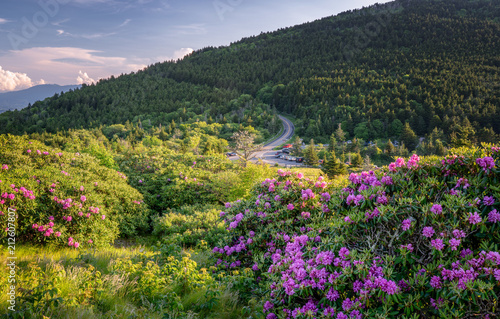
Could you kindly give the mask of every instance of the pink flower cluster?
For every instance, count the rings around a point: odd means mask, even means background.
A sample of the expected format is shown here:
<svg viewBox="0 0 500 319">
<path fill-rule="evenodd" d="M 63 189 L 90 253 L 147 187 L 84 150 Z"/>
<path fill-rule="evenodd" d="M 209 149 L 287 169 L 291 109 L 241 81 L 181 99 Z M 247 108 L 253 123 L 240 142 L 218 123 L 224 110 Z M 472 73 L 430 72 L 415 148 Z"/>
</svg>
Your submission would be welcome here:
<svg viewBox="0 0 500 319">
<path fill-rule="evenodd" d="M 487 172 L 495 167 L 495 162 L 493 158 L 488 156 L 483 158 L 478 158 L 476 159 L 476 163 L 486 172 Z"/>
</svg>

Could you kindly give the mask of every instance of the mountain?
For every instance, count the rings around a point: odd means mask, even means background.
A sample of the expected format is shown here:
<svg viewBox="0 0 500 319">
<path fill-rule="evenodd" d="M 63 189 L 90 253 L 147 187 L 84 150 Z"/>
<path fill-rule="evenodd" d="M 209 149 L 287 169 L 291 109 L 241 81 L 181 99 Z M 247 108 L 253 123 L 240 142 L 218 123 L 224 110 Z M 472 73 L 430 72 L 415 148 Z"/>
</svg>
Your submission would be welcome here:
<svg viewBox="0 0 500 319">
<path fill-rule="evenodd" d="M 66 92 L 70 90 L 74 90 L 81 87 L 80 85 L 70 85 L 62 86 L 54 84 L 46 84 L 44 85 L 38 85 L 24 90 L 2 93 L 0 93 L 0 112 L 2 112 L 10 110 L 21 109 L 28 106 L 28 104 L 32 104 L 38 101 L 44 100 L 45 98 L 50 97 L 57 93 Z"/>
<path fill-rule="evenodd" d="M 348 135 L 366 140 L 381 138 L 398 138 L 406 132 L 458 145 L 495 140 L 500 126 L 500 2 L 490 0 L 460 0 L 450 1 L 428 0 L 399 0 L 347 12 L 308 23 L 246 38 L 227 46 L 205 48 L 194 52 L 180 61 L 157 63 L 137 72 L 101 81 L 97 85 L 85 86 L 79 90 L 48 99 L 20 112 L 6 112 L 0 116 L 0 132 L 20 133 L 63 130 L 75 127 L 94 127 L 119 123 L 145 121 L 153 125 L 209 119 L 223 123 L 229 121 L 251 125 L 264 119 L 249 116 L 248 109 L 265 112 L 270 109 L 293 114 L 296 118 L 296 133 L 302 137 L 324 141 L 341 125 Z"/>
</svg>

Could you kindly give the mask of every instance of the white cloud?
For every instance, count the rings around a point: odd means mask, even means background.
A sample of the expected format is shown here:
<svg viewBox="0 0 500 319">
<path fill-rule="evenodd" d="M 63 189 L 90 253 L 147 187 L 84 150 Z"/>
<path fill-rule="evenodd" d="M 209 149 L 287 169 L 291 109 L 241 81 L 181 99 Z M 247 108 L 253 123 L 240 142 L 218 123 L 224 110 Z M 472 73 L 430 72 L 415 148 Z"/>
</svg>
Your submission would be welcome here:
<svg viewBox="0 0 500 319">
<path fill-rule="evenodd" d="M 16 90 L 25 89 L 33 86 L 33 82 L 29 76 L 25 73 L 12 72 L 4 69 L 0 65 L 0 92 L 12 91 Z"/>
<path fill-rule="evenodd" d="M 187 25 L 178 25 L 173 27 L 178 30 L 177 33 L 179 35 L 200 35 L 205 34 L 207 33 L 207 29 L 206 29 L 204 24 L 191 24 Z"/>
<path fill-rule="evenodd" d="M 77 84 L 82 85 L 80 84 L 85 84 L 89 85 L 96 82 L 96 81 L 89 76 L 86 72 L 82 72 L 80 69 L 77 79 Z"/>
<path fill-rule="evenodd" d="M 123 23 L 118 26 L 119 27 L 123 27 L 129 24 L 132 20 L 130 19 L 126 19 Z"/>
<path fill-rule="evenodd" d="M 83 34 L 73 34 L 65 31 L 61 29 L 59 29 L 55 31 L 57 31 L 57 35 L 60 36 L 62 35 L 74 38 L 84 38 L 89 40 L 101 38 L 111 36 L 116 34 L 116 32 L 106 33 Z"/>
<path fill-rule="evenodd" d="M 2 18 L 0 18 L 0 24 L 4 24 L 12 21 Z"/>
<path fill-rule="evenodd" d="M 194 50 L 191 48 L 181 48 L 181 49 L 174 52 L 173 58 L 174 60 L 181 59 L 185 56 L 192 53 Z"/>
<path fill-rule="evenodd" d="M 67 22 L 71 20 L 68 18 L 58 21 L 50 23 L 55 26 L 61 26 L 62 24 Z"/>
<path fill-rule="evenodd" d="M 117 75 L 139 70 L 154 62 L 149 59 L 129 58 L 114 56 L 103 56 L 101 51 L 71 47 L 36 47 L 16 51 L 12 50 L 3 55 L 0 54 L 0 65 L 9 66 L 9 70 L 22 70 L 28 74 L 33 78 L 38 79 L 42 78 L 49 83 L 66 84 L 75 84 L 75 75 L 79 75 L 83 80 L 87 79 L 79 73 L 84 70 L 83 74 L 91 75 L 93 79 L 107 78 L 112 75 Z"/>
</svg>

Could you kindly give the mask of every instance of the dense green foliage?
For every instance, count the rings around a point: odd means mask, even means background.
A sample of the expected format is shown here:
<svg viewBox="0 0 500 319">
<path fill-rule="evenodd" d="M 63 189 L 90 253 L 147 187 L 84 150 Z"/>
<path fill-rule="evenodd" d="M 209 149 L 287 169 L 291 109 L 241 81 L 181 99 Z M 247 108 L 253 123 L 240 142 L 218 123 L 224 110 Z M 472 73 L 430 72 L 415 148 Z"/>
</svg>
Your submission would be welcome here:
<svg viewBox="0 0 500 319">
<path fill-rule="evenodd" d="M 62 129 L 142 122 L 142 126 L 166 127 L 174 120 L 177 124 L 196 121 L 241 123 L 274 133 L 279 130 L 279 123 L 272 108 L 293 114 L 298 118 L 297 133 L 301 136 L 325 142 L 340 124 L 351 138 L 355 136 L 366 141 L 381 138 L 401 139 L 404 123 L 408 123 L 417 136 L 429 136 L 436 128 L 440 142 L 460 146 L 481 141 L 493 142 L 500 131 L 499 100 L 500 5 L 496 1 L 486 0 L 473 1 L 399 0 L 387 4 L 351 11 L 305 24 L 243 39 L 226 47 L 202 49 L 179 61 L 158 63 L 138 72 L 101 81 L 97 84 L 47 99 L 19 112 L 10 112 L 0 115 L 0 132 L 20 133 L 46 130 L 52 132 Z M 405 143 L 411 151 L 416 146 L 412 143 Z"/>
</svg>

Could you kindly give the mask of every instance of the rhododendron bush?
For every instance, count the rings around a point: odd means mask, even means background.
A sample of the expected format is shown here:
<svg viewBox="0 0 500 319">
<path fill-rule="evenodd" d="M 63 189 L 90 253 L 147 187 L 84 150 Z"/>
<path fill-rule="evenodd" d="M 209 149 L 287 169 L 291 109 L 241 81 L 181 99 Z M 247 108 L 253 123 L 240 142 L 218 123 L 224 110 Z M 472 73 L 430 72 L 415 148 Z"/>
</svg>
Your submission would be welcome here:
<svg viewBox="0 0 500 319">
<path fill-rule="evenodd" d="M 37 141 L 30 141 L 24 137 L 18 137 L 1 135 L 0 140 L 0 202 L 0 219 L 4 221 L 3 225 L 7 225 L 7 213 L 9 209 L 16 210 L 17 220 L 16 238 L 18 242 L 31 242 L 52 243 L 76 247 L 91 245 L 98 246 L 112 242 L 120 234 L 131 236 L 147 226 L 147 208 L 142 202 L 142 195 L 127 184 L 126 176 L 114 170 L 101 166 L 94 157 L 84 154 L 63 152 L 49 148 Z M 6 231 L 0 236 L 5 239 Z"/>
<path fill-rule="evenodd" d="M 323 180 L 306 180 L 301 174 L 279 171 L 279 176 L 264 181 L 254 189 L 252 199 L 227 204 L 220 218 L 225 222 L 228 234 L 212 252 L 219 271 L 228 272 L 252 268 L 254 279 L 245 292 L 261 296 L 266 318 L 430 318 L 435 317 L 458 318 L 494 318 L 500 315 L 497 302 L 500 292 L 500 198 L 499 171 L 500 157 L 498 148 L 490 147 L 460 153 L 438 160 L 422 160 L 415 155 L 408 159 L 398 159 L 385 170 L 350 175 L 347 187 L 336 187 Z"/>
</svg>

